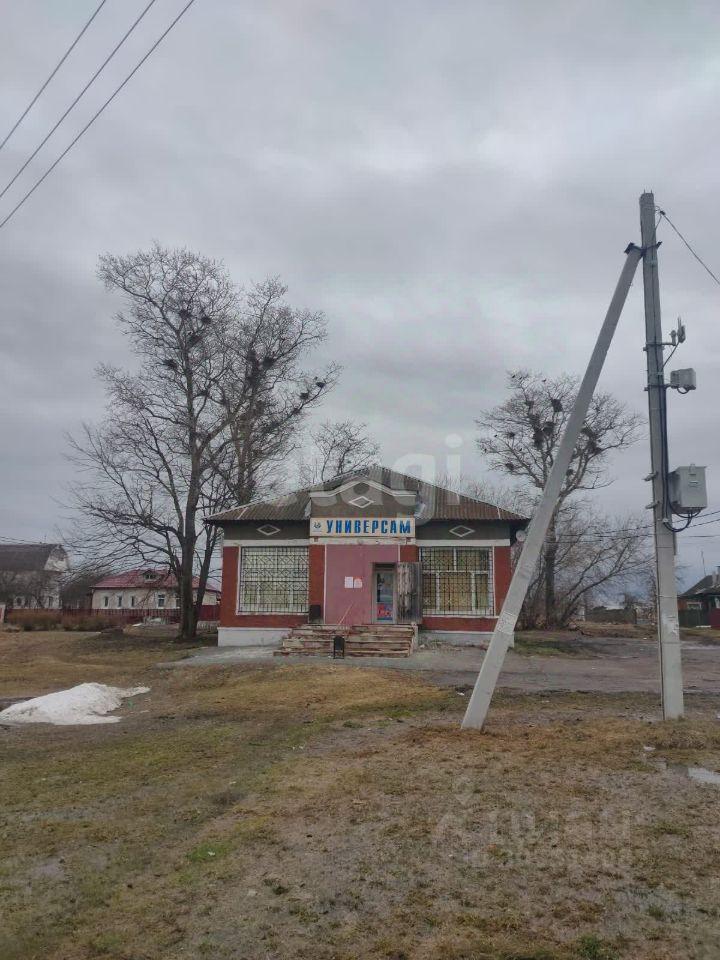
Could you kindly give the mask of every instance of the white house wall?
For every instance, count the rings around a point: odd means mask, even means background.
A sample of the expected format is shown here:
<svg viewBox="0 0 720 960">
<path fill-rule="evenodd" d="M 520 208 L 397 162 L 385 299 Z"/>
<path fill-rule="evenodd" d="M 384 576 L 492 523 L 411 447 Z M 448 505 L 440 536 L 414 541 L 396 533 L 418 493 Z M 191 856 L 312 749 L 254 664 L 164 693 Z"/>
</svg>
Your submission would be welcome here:
<svg viewBox="0 0 720 960">
<path fill-rule="evenodd" d="M 107 609 L 150 609 L 155 610 L 161 608 L 158 602 L 158 595 L 165 595 L 164 609 L 176 609 L 178 604 L 176 590 L 167 590 L 147 591 L 146 589 L 136 588 L 134 589 L 102 589 L 93 591 L 92 608 L 100 610 Z M 217 601 L 217 595 L 213 593 L 206 593 L 204 599 L 204 605 L 215 605 Z M 118 603 L 118 597 L 122 598 L 121 604 Z M 106 606 L 105 600 L 106 596 L 108 601 Z M 194 593 L 194 599 L 198 596 Z M 131 603 L 134 597 L 135 603 Z"/>
</svg>

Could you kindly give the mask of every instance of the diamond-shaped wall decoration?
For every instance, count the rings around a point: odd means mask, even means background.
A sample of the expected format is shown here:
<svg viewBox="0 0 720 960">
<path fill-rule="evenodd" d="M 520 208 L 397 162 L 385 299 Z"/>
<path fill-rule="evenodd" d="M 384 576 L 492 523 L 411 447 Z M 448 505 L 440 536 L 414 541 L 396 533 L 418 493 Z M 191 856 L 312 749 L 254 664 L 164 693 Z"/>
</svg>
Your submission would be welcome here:
<svg viewBox="0 0 720 960">
<path fill-rule="evenodd" d="M 280 528 L 271 524 L 266 524 L 257 528 L 260 533 L 268 537 L 280 532 Z"/>
<path fill-rule="evenodd" d="M 457 537 L 462 538 L 466 537 L 474 532 L 474 529 L 468 527 L 464 525 L 459 525 L 450 529 L 450 533 Z"/>
<path fill-rule="evenodd" d="M 363 495 L 361 495 L 349 501 L 350 504 L 359 508 L 364 508 L 371 504 L 373 501 L 369 498 Z"/>
</svg>

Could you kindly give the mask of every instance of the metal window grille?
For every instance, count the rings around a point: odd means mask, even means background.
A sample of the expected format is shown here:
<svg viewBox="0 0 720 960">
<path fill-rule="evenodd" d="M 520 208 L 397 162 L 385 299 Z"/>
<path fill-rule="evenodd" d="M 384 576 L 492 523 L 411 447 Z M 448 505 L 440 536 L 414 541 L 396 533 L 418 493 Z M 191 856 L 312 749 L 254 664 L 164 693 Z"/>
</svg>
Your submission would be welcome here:
<svg viewBox="0 0 720 960">
<path fill-rule="evenodd" d="M 490 548 L 458 547 L 420 548 L 423 579 L 423 610 L 424 614 L 461 615 L 493 615 L 494 611 L 492 564 L 492 552 Z"/>
<path fill-rule="evenodd" d="M 290 613 L 305 613 L 308 609 L 308 547 L 263 547 L 242 547 L 240 561 L 239 610 L 245 612 Z"/>
</svg>

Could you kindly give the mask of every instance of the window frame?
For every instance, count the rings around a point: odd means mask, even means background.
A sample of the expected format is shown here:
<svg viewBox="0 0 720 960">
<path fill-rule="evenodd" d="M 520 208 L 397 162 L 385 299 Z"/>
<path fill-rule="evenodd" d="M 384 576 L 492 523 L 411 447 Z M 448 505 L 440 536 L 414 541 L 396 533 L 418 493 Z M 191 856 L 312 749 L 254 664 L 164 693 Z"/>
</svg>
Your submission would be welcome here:
<svg viewBox="0 0 720 960">
<path fill-rule="evenodd" d="M 288 546 L 252 545 L 240 546 L 238 554 L 238 571 L 236 601 L 236 610 L 237 614 L 268 615 L 282 614 L 295 615 L 307 615 L 309 608 L 309 548 L 307 544 L 301 544 Z M 281 581 L 278 576 L 277 567 L 274 575 L 266 577 L 247 577 L 246 572 L 247 559 L 254 554 L 277 558 L 293 555 L 303 558 L 300 566 L 304 566 L 304 576 L 288 576 L 285 581 L 289 588 L 287 596 L 288 602 L 282 605 L 275 602 L 270 608 L 261 598 L 260 588 L 255 591 L 255 602 L 242 602 L 246 585 L 255 583 L 259 587 L 263 584 L 275 584 L 276 589 Z"/>
<path fill-rule="evenodd" d="M 450 543 L 440 546 L 426 547 L 420 546 L 421 575 L 423 584 L 422 599 L 422 617 L 438 616 L 466 618 L 475 617 L 495 617 L 494 558 L 494 547 L 490 546 L 458 545 Z M 461 574 L 467 574 L 471 608 L 461 611 L 443 609 L 441 605 L 441 577 L 456 575 L 459 580 Z M 429 558 L 436 551 L 452 551 L 452 569 L 425 569 L 424 561 L 425 557 Z M 458 558 L 464 551 L 466 555 L 471 551 L 485 554 L 487 558 L 487 569 L 473 569 L 463 566 L 458 566 Z M 487 585 L 487 605 L 478 606 L 478 577 L 484 578 Z M 432 605 L 428 605 L 426 586 L 426 577 L 432 577 L 434 592 Z"/>
</svg>

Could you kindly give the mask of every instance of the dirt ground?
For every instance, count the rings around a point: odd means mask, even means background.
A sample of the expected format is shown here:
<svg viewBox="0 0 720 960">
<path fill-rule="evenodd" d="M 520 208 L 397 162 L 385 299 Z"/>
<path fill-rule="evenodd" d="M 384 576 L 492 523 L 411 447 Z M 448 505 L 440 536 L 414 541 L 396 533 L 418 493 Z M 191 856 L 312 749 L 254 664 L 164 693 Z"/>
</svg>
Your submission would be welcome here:
<svg viewBox="0 0 720 960">
<path fill-rule="evenodd" d="M 699 693 L 689 699 L 689 719 L 669 725 L 658 721 L 656 697 L 642 693 L 500 693 L 483 734 L 458 730 L 465 698 L 419 674 L 318 661 L 296 664 L 267 660 L 160 669 L 154 666 L 188 654 L 164 641 L 71 635 L 0 634 L 0 695 L 9 700 L 87 680 L 152 686 L 151 693 L 124 708 L 122 723 L 92 727 L 0 727 L 0 957 L 4 960 L 193 960 L 204 957 L 233 960 L 591 960 L 716 960 L 720 936 L 719 787 L 692 781 L 687 767 L 720 768 L 718 697 Z"/>
<path fill-rule="evenodd" d="M 580 635 L 576 632 L 552 633 L 533 632 L 517 635 L 515 649 L 508 652 L 499 683 L 502 689 L 530 692 L 570 691 L 575 692 L 643 692 L 659 694 L 658 646 L 655 640 L 643 639 L 643 635 L 629 638 Z M 433 683 L 468 691 L 473 685 L 484 657 L 484 650 L 478 647 L 451 646 L 427 643 L 408 659 L 373 658 L 367 661 L 352 659 L 337 662 L 346 669 L 389 669 L 414 673 Z M 720 645 L 715 634 L 704 633 L 699 636 L 688 635 L 683 643 L 683 669 L 685 689 L 689 695 L 699 693 L 720 693 Z M 191 662 L 198 665 L 218 664 L 227 665 L 253 660 L 261 662 L 274 659 L 271 648 L 220 648 L 209 646 L 192 653 Z M 290 657 L 287 662 L 303 663 L 303 657 Z"/>
</svg>

